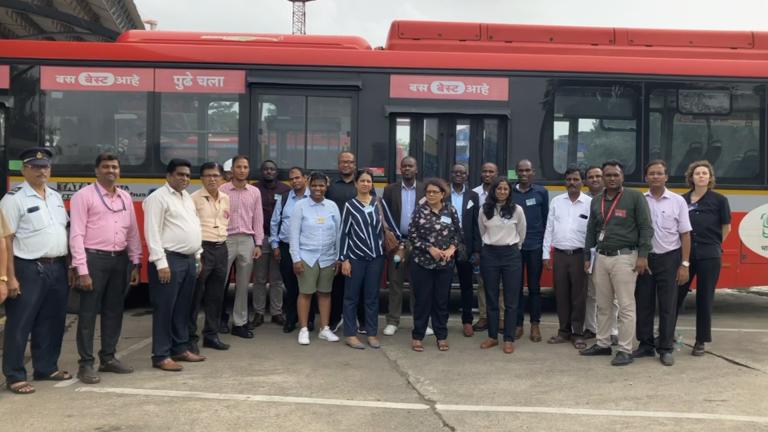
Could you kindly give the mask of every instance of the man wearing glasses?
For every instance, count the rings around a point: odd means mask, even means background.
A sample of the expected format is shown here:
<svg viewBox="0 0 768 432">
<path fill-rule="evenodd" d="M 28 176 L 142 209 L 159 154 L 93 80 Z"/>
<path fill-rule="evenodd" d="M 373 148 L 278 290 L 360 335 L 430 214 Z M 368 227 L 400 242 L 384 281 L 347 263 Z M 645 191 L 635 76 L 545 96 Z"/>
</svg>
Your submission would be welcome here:
<svg viewBox="0 0 768 432">
<path fill-rule="evenodd" d="M 72 265 L 77 271 L 80 303 L 77 333 L 77 347 L 80 355 L 78 377 L 84 384 L 94 384 L 100 382 L 100 378 L 94 369 L 94 334 L 97 315 L 101 312 L 101 329 L 100 372 L 131 373 L 134 369 L 121 363 L 115 356 L 116 348 L 121 332 L 125 295 L 129 285 L 138 285 L 141 248 L 138 227 L 132 199 L 129 193 L 117 187 L 116 183 L 120 176 L 120 164 L 116 155 L 102 152 L 96 159 L 95 168 L 96 182 L 83 188 L 72 196 L 71 203 L 70 247 L 72 256 Z"/>
</svg>

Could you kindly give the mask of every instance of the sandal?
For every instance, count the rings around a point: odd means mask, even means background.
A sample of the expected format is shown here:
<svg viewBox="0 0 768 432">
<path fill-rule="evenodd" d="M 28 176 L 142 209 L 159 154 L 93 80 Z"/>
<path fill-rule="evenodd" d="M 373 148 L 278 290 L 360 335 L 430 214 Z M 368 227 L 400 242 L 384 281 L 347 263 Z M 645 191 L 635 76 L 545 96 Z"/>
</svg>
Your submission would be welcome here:
<svg viewBox="0 0 768 432">
<path fill-rule="evenodd" d="M 437 340 L 437 346 L 440 352 L 441 351 L 447 351 L 449 350 L 449 346 L 447 340 Z"/>
<path fill-rule="evenodd" d="M 34 387 L 29 383 L 25 381 L 18 381 L 20 382 L 10 383 L 6 385 L 8 390 L 15 394 L 31 394 L 36 391 Z"/>
<path fill-rule="evenodd" d="M 68 371 L 59 370 L 49 375 L 41 377 L 35 377 L 35 380 L 40 381 L 65 381 L 73 379 L 73 377 Z"/>
<path fill-rule="evenodd" d="M 586 342 L 581 338 L 575 338 L 573 341 L 573 345 L 575 349 L 581 350 L 586 348 L 587 346 Z"/>
<path fill-rule="evenodd" d="M 422 352 L 424 351 L 424 347 L 423 346 L 422 341 L 413 339 L 415 340 L 412 340 L 411 347 L 413 351 L 418 352 Z"/>
</svg>

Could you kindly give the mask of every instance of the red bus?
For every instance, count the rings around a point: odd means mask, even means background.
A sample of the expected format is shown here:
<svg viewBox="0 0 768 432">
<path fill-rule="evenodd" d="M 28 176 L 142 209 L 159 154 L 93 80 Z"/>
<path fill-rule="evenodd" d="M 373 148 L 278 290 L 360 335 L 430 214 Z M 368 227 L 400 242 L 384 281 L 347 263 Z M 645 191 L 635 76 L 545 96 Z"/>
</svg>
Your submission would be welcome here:
<svg viewBox="0 0 768 432">
<path fill-rule="evenodd" d="M 359 165 L 373 167 L 381 184 L 396 180 L 399 159 L 409 154 L 418 158 L 420 176 L 447 176 L 453 161 L 467 162 L 472 184 L 478 184 L 480 163 L 494 160 L 506 175 L 518 159 L 531 159 L 537 169 L 537 180 L 559 194 L 563 170 L 570 164 L 585 166 L 616 158 L 625 163 L 627 184 L 644 188 L 642 168 L 648 160 L 660 158 L 669 162 L 672 188 L 684 191 L 683 170 L 691 160 L 708 159 L 716 166 L 718 189 L 728 196 L 734 215 L 734 230 L 724 246 L 721 288 L 767 285 L 768 225 L 766 150 L 767 144 L 768 33 L 741 31 L 703 31 L 565 27 L 495 24 L 398 21 L 392 23 L 385 47 L 373 48 L 360 37 L 129 31 L 113 43 L 0 40 L 0 144 L 7 163 L 0 165 L 0 177 L 7 187 L 20 182 L 18 154 L 25 147 L 43 145 L 53 148 L 56 158 L 51 185 L 67 196 L 93 180 L 92 159 L 101 151 L 113 151 L 121 156 L 123 182 L 140 210 L 141 199 L 163 182 L 164 164 L 170 157 L 183 156 L 198 165 L 207 160 L 222 161 L 237 153 L 249 154 L 255 167 L 264 159 L 274 159 L 282 169 L 297 165 L 334 173 L 337 153 L 346 148 L 356 153 Z"/>
</svg>

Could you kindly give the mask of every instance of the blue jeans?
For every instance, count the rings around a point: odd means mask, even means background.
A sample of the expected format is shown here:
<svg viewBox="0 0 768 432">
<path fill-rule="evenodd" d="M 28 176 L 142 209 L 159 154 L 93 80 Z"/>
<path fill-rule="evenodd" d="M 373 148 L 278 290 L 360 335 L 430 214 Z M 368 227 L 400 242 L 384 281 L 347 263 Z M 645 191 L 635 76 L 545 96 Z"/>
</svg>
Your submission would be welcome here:
<svg viewBox="0 0 768 432">
<path fill-rule="evenodd" d="M 35 378 L 47 377 L 58 370 L 57 362 L 60 355 L 65 322 L 68 290 L 67 269 L 63 258 L 51 263 L 45 263 L 17 258 L 13 258 L 17 280 L 20 285 L 22 294 L 15 298 L 9 298 L 5 304 L 7 316 L 3 348 L 3 372 L 8 384 L 28 380 L 24 361 L 24 356 L 27 342 L 31 332 L 31 354 Z"/>
<path fill-rule="evenodd" d="M 367 336 L 376 336 L 378 327 L 379 297 L 379 290 L 385 257 L 380 256 L 370 260 L 360 260 L 350 259 L 351 267 L 351 277 L 345 277 L 343 308 L 343 324 L 345 337 L 351 337 L 357 335 L 357 318 L 358 304 L 362 295 L 365 311 L 365 322 L 361 324 L 367 332 Z"/>
<path fill-rule="evenodd" d="M 543 248 L 531 250 L 521 250 L 522 262 L 524 268 L 527 281 L 528 293 L 528 300 L 527 304 L 530 316 L 530 323 L 539 325 L 541 317 L 541 296 L 540 279 L 542 274 L 543 260 L 542 262 Z M 518 299 L 517 326 L 523 326 L 526 304 L 522 288 L 524 277 L 522 271 L 520 277 L 521 283 L 521 287 Z"/>
<path fill-rule="evenodd" d="M 180 254 L 166 252 L 166 257 L 171 273 L 171 281 L 165 285 L 159 282 L 158 272 L 154 263 L 150 263 L 148 270 L 150 289 L 150 300 L 153 307 L 152 346 L 152 360 L 155 364 L 164 360 L 173 355 L 178 355 L 187 351 L 189 346 L 189 317 L 191 312 L 196 279 L 196 269 L 194 255 L 185 256 Z"/>
</svg>

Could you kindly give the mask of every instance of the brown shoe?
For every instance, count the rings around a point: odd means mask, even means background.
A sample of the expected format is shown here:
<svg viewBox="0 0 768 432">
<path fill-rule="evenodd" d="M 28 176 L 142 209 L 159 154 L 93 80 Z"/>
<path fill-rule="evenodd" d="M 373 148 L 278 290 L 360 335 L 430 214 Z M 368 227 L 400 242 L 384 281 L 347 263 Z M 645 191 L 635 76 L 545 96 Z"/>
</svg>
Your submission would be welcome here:
<svg viewBox="0 0 768 432">
<path fill-rule="evenodd" d="M 517 340 L 521 339 L 524 333 L 524 329 L 523 326 L 517 326 L 516 329 L 515 336 L 515 340 Z"/>
<path fill-rule="evenodd" d="M 540 329 L 538 324 L 532 324 L 531 327 L 531 332 L 530 337 L 531 341 L 536 342 L 541 342 L 542 340 Z"/>
<path fill-rule="evenodd" d="M 474 331 L 484 331 L 488 329 L 488 323 L 487 319 L 483 318 L 481 318 L 472 326 Z"/>
<path fill-rule="evenodd" d="M 505 341 L 503 345 L 503 352 L 506 354 L 512 354 L 514 351 L 515 350 L 513 342 L 507 341 Z"/>
<path fill-rule="evenodd" d="M 474 334 L 474 330 L 472 324 L 466 323 L 464 324 L 463 325 L 463 333 L 465 337 L 472 337 Z"/>
<path fill-rule="evenodd" d="M 183 366 L 177 363 L 169 358 L 167 358 L 162 361 L 154 364 L 153 363 L 153 367 L 160 369 L 164 371 L 173 372 L 179 372 L 183 370 Z"/>
<path fill-rule="evenodd" d="M 486 338 L 480 345 L 481 349 L 489 349 L 499 345 L 498 339 Z"/>
<path fill-rule="evenodd" d="M 206 357 L 201 355 L 195 354 L 190 351 L 187 351 L 179 355 L 172 356 L 172 359 L 176 361 L 189 362 L 201 362 L 206 360 Z"/>
</svg>

